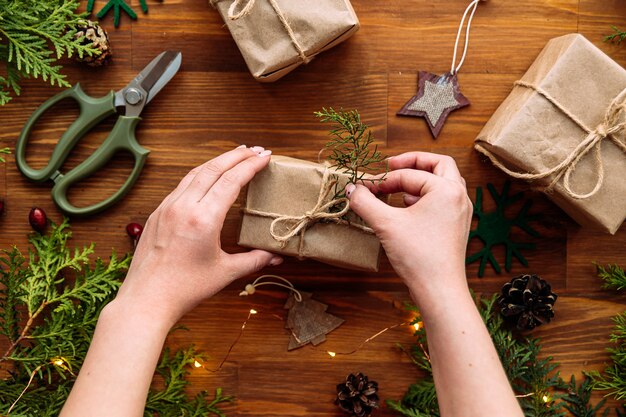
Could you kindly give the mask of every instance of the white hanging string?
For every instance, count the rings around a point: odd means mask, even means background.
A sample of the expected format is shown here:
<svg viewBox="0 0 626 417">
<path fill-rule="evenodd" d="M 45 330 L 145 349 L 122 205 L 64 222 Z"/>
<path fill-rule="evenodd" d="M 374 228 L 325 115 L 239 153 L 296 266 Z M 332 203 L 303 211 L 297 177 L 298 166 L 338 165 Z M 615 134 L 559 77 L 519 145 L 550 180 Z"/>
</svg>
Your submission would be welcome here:
<svg viewBox="0 0 626 417">
<path fill-rule="evenodd" d="M 300 292 L 296 290 L 293 284 L 288 280 L 280 276 L 276 275 L 262 275 L 255 279 L 252 284 L 247 284 L 244 290 L 238 295 L 242 296 L 246 296 L 254 294 L 256 290 L 256 288 L 265 285 L 272 285 L 281 287 L 290 290 L 294 295 L 294 299 L 298 302 L 302 302 L 302 296 Z M 274 279 L 279 280 L 284 282 L 284 284 L 280 282 L 270 281 L 260 282 L 265 279 Z"/>
<path fill-rule="evenodd" d="M 450 73 L 453 75 L 459 71 L 463 64 L 466 57 L 467 52 L 469 43 L 469 37 L 470 33 L 471 23 L 479 2 L 484 0 L 473 0 L 468 6 L 465 11 L 462 17 L 457 34 L 454 50 Z M 468 13 L 470 13 L 468 18 L 465 39 L 463 54 L 458 64 L 455 68 L 458 47 L 462 30 Z"/>
</svg>

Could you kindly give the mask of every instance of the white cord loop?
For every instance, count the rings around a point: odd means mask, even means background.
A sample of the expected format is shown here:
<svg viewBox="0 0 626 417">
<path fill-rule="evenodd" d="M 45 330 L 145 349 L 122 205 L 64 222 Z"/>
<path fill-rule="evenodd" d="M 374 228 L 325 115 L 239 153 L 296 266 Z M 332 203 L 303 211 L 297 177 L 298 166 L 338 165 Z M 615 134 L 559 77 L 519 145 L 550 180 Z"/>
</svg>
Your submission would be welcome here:
<svg viewBox="0 0 626 417">
<path fill-rule="evenodd" d="M 290 290 L 294 295 L 294 299 L 298 302 L 302 302 L 302 296 L 300 292 L 296 290 L 293 284 L 288 280 L 280 276 L 276 275 L 262 275 L 254 280 L 253 284 L 247 284 L 244 290 L 238 295 L 243 296 L 253 295 L 256 291 L 256 288 L 263 285 L 273 285 L 281 287 Z M 284 282 L 284 284 L 280 282 L 270 281 L 260 282 L 265 279 L 274 279 L 279 280 Z"/>
<path fill-rule="evenodd" d="M 463 64 L 466 57 L 467 52 L 469 43 L 469 39 L 471 24 L 474 15 L 478 6 L 479 2 L 485 0 L 473 0 L 468 6 L 465 11 L 462 17 L 457 34 L 452 62 L 450 72 L 453 75 L 459 71 Z M 468 13 L 470 13 L 467 23 L 464 47 L 463 54 L 458 64 L 455 69 L 458 47 L 462 30 Z"/>
</svg>

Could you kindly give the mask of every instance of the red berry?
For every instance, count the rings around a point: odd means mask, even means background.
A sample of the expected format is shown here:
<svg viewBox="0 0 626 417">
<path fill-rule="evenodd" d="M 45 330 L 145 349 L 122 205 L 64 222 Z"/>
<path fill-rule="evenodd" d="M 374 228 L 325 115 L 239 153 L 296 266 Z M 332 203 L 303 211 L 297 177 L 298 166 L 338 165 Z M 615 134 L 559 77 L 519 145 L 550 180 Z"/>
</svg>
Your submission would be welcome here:
<svg viewBox="0 0 626 417">
<path fill-rule="evenodd" d="M 47 217 L 43 209 L 36 207 L 31 209 L 29 216 L 29 222 L 32 228 L 36 231 L 41 234 L 45 231 L 47 224 Z"/>
<path fill-rule="evenodd" d="M 137 223 L 129 223 L 126 227 L 126 231 L 127 233 L 133 240 L 138 241 L 143 231 L 143 226 Z"/>
</svg>

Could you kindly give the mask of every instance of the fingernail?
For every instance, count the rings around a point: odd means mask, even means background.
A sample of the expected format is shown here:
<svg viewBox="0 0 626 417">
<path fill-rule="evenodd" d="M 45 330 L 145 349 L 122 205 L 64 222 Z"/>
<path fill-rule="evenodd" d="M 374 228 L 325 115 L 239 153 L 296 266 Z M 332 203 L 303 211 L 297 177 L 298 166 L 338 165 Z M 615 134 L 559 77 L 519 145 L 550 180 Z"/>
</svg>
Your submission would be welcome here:
<svg viewBox="0 0 626 417">
<path fill-rule="evenodd" d="M 257 146 L 252 146 L 254 147 L 249 148 L 253 151 L 257 153 L 260 153 L 264 151 L 265 149 L 263 147 Z"/>
<path fill-rule="evenodd" d="M 347 185 L 346 184 L 345 191 L 346 197 L 349 199 L 356 188 L 357 187 L 353 184 L 351 183 Z"/>
<path fill-rule="evenodd" d="M 283 263 L 283 258 L 279 256 L 275 256 L 270 260 L 269 265 L 272 266 L 277 266 Z"/>
<path fill-rule="evenodd" d="M 264 157 L 269 156 L 273 153 L 272 152 L 271 150 L 265 150 L 257 154 L 258 157 Z"/>
<path fill-rule="evenodd" d="M 246 146 L 247 145 L 243 144 L 239 146 L 235 149 L 239 149 L 246 148 Z"/>
</svg>

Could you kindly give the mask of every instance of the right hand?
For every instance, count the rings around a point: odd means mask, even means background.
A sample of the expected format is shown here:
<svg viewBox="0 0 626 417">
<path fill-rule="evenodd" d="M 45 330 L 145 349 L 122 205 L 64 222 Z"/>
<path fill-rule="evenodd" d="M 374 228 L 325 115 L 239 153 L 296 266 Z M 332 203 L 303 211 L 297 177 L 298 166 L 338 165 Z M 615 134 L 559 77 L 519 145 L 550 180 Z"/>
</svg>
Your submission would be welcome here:
<svg viewBox="0 0 626 417">
<path fill-rule="evenodd" d="M 346 189 L 352 210 L 366 221 L 379 238 L 393 267 L 417 298 L 436 296 L 443 288 L 447 291 L 455 289 L 468 290 L 465 275 L 465 256 L 473 209 L 466 188 L 465 181 L 461 176 L 453 158 L 447 156 L 421 152 L 411 152 L 389 158 L 389 171 L 381 182 L 349 185 Z M 391 194 L 403 191 L 406 208 L 392 207 L 378 199 L 373 193 Z"/>
</svg>

